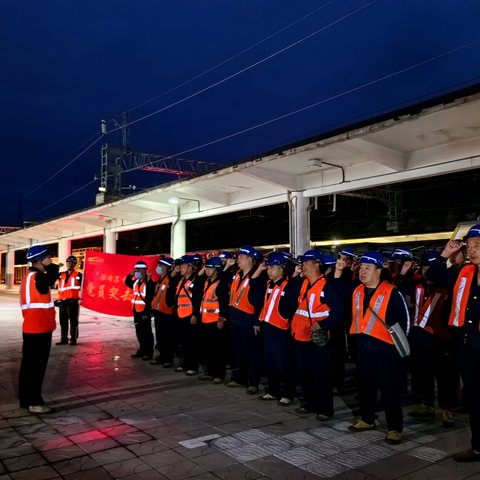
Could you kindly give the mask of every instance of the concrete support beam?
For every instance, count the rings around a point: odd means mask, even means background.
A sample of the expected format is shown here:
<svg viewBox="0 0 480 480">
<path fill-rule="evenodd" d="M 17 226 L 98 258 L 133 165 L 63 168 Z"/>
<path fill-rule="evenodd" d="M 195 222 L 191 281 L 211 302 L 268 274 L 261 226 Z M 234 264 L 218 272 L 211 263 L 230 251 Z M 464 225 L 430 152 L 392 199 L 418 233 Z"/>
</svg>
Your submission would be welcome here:
<svg viewBox="0 0 480 480">
<path fill-rule="evenodd" d="M 301 255 L 306 251 L 310 249 L 310 202 L 309 198 L 305 197 L 302 192 L 295 191 L 289 193 L 288 197 L 289 209 L 290 249 L 292 254 L 295 256 Z"/>
<path fill-rule="evenodd" d="M 110 253 L 115 254 L 116 252 L 116 247 L 117 233 L 113 231 L 110 229 L 105 229 L 104 231 L 103 242 L 103 252 L 106 253 Z"/>
<path fill-rule="evenodd" d="M 6 254 L 5 277 L 5 283 L 7 289 L 12 289 L 14 286 L 14 273 L 15 255 L 15 251 L 9 248 Z"/>
<path fill-rule="evenodd" d="M 60 239 L 58 243 L 58 259 L 59 263 L 63 263 L 65 266 L 67 257 L 71 255 L 71 241 L 66 239 Z"/>
<path fill-rule="evenodd" d="M 172 223 L 171 232 L 171 246 L 170 253 L 173 259 L 178 258 L 186 253 L 186 221 L 181 219 L 180 210 L 180 206 L 177 211 L 177 219 Z"/>
</svg>

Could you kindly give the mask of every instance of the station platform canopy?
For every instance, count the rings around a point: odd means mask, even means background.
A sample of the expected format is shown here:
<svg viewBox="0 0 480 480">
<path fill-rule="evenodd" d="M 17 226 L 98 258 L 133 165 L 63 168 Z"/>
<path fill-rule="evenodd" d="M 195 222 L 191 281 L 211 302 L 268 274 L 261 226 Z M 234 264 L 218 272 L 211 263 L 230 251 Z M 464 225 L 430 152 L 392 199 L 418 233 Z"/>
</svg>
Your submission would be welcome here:
<svg viewBox="0 0 480 480">
<path fill-rule="evenodd" d="M 247 161 L 196 177 L 161 185 L 115 201 L 98 205 L 32 226 L 0 235 L 0 250 L 25 248 L 34 243 L 50 243 L 65 239 L 78 239 L 102 234 L 107 230 L 118 232 L 174 222 L 180 216 L 184 220 L 194 219 L 287 202 L 292 192 L 302 192 L 304 197 L 315 197 L 341 193 L 480 168 L 480 85 L 468 89 L 451 94 L 347 128 L 305 140 Z"/>
</svg>

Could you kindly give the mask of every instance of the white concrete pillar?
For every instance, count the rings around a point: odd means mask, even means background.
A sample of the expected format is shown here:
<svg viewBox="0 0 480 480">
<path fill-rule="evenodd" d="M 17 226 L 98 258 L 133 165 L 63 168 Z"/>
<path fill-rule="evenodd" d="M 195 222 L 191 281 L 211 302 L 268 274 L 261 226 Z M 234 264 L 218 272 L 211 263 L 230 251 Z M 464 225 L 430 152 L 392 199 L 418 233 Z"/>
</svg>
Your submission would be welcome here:
<svg viewBox="0 0 480 480">
<path fill-rule="evenodd" d="M 14 286 L 14 278 L 15 256 L 15 251 L 9 247 L 6 254 L 5 277 L 5 283 L 7 289 L 12 289 Z"/>
<path fill-rule="evenodd" d="M 177 209 L 177 219 L 172 223 L 171 232 L 171 255 L 174 259 L 178 258 L 186 253 L 186 224 L 185 220 L 182 220 L 180 214 L 180 206 Z"/>
<path fill-rule="evenodd" d="M 110 229 L 104 229 L 103 244 L 103 251 L 104 253 L 108 253 L 115 254 L 116 252 L 116 247 L 117 233 L 113 231 Z"/>
<path fill-rule="evenodd" d="M 66 265 L 66 261 L 67 257 L 71 255 L 71 241 L 66 239 L 60 239 L 58 243 L 58 262 L 64 264 L 62 265 Z"/>
<path fill-rule="evenodd" d="M 291 252 L 294 256 L 302 255 L 306 251 L 310 249 L 310 201 L 308 197 L 304 197 L 303 192 L 298 191 L 288 193 L 289 213 L 290 246 Z"/>
</svg>

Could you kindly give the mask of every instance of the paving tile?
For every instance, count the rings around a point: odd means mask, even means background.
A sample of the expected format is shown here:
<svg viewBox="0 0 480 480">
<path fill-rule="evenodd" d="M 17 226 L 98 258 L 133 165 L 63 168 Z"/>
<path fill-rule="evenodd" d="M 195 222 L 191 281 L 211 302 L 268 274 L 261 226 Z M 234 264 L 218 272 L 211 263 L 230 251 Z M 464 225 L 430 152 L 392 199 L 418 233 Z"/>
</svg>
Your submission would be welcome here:
<svg viewBox="0 0 480 480">
<path fill-rule="evenodd" d="M 168 449 L 168 447 L 161 443 L 157 440 L 151 440 L 144 442 L 139 442 L 126 445 L 126 448 L 139 457 L 146 455 L 157 453 L 164 450 Z"/>
<path fill-rule="evenodd" d="M 156 453 L 142 456 L 142 460 L 153 468 L 159 470 L 163 466 L 172 464 L 180 462 L 186 459 L 171 449 L 167 449 Z"/>
<path fill-rule="evenodd" d="M 64 477 L 67 480 L 112 480 L 115 478 L 102 467 L 97 467 L 99 468 L 95 468 L 71 474 Z"/>
<path fill-rule="evenodd" d="M 215 470 L 229 465 L 238 463 L 235 459 L 230 456 L 217 451 L 212 451 L 204 455 L 202 455 L 189 459 L 194 463 L 202 467 L 207 471 Z"/>
<path fill-rule="evenodd" d="M 214 475 L 222 480 L 257 480 L 264 475 L 256 471 L 243 464 L 235 464 L 212 471 Z"/>
<path fill-rule="evenodd" d="M 87 453 L 78 446 L 74 445 L 69 446 L 43 452 L 43 456 L 50 462 L 54 462 L 59 461 L 70 459 L 83 456 Z"/>
<path fill-rule="evenodd" d="M 15 471 L 28 469 L 39 466 L 46 465 L 47 461 L 38 453 L 32 454 L 10 458 L 10 459 L 3 460 L 3 463 L 8 472 L 15 472 Z"/>
<path fill-rule="evenodd" d="M 157 470 L 166 477 L 171 480 L 183 480 L 187 478 L 190 478 L 203 473 L 207 473 L 205 469 L 189 460 L 184 459 L 184 460 L 174 463 L 157 467 Z"/>
<path fill-rule="evenodd" d="M 274 456 L 290 464 L 297 466 L 302 466 L 317 460 L 320 455 L 314 451 L 304 447 L 300 446 L 293 447 L 294 448 L 280 452 L 274 454 Z"/>
<path fill-rule="evenodd" d="M 144 432 L 136 430 L 137 431 L 127 432 L 113 437 L 115 441 L 123 445 L 129 445 L 135 443 L 140 443 L 152 440 L 152 436 Z"/>
<path fill-rule="evenodd" d="M 77 434 L 70 436 L 67 437 L 70 441 L 77 444 L 91 441 L 98 440 L 103 438 L 107 438 L 107 435 L 98 430 L 91 430 L 86 432 Z"/>
<path fill-rule="evenodd" d="M 93 453 L 98 451 L 112 449 L 121 445 L 112 438 L 101 438 L 101 439 L 84 442 L 76 444 L 83 450 L 87 453 Z"/>
<path fill-rule="evenodd" d="M 138 458 L 132 458 L 134 459 L 125 460 L 105 465 L 104 464 L 104 469 L 108 471 L 114 478 L 122 478 L 127 476 L 136 475 L 142 472 L 152 470 L 151 467 Z"/>
<path fill-rule="evenodd" d="M 41 466 L 11 473 L 10 475 L 13 480 L 44 480 L 55 479 L 60 478 L 55 470 L 50 466 L 44 465 L 46 466 Z"/>
<path fill-rule="evenodd" d="M 91 457 L 99 463 L 99 464 L 104 465 L 129 459 L 136 457 L 132 452 L 123 447 L 118 447 L 112 449 L 96 452 L 91 454 Z"/>
<path fill-rule="evenodd" d="M 65 476 L 74 473 L 92 469 L 100 467 L 99 463 L 89 456 L 86 455 L 81 457 L 55 462 L 52 466 L 60 475 Z"/>
<path fill-rule="evenodd" d="M 307 471 L 288 464 L 272 456 L 270 456 L 248 462 L 247 465 L 258 472 L 263 474 L 265 477 L 277 480 L 318 480 L 318 476 Z"/>
</svg>

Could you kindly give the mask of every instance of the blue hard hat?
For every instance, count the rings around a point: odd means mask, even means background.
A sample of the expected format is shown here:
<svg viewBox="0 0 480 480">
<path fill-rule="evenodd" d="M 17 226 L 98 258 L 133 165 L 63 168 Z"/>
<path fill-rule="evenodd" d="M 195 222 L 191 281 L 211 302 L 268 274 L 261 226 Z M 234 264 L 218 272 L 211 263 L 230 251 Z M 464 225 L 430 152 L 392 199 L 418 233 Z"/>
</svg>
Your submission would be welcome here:
<svg viewBox="0 0 480 480">
<path fill-rule="evenodd" d="M 66 260 L 67 264 L 69 262 L 77 264 L 75 263 L 77 263 L 77 259 L 76 257 L 72 255 L 73 256 L 69 256 Z"/>
<path fill-rule="evenodd" d="M 203 258 L 201 254 L 200 253 L 196 253 L 193 255 L 194 261 L 195 263 L 199 263 L 203 262 Z"/>
<path fill-rule="evenodd" d="M 51 255 L 49 251 L 48 247 L 41 245 L 35 245 L 31 247 L 28 250 L 26 255 L 27 261 L 32 262 L 39 261 L 48 256 Z"/>
<path fill-rule="evenodd" d="M 376 266 L 378 267 L 376 268 L 383 268 L 384 263 L 384 259 L 382 254 L 376 251 L 366 251 L 360 258 L 359 262 L 362 263 L 372 264 Z"/>
<path fill-rule="evenodd" d="M 217 257 L 211 257 L 210 259 L 206 261 L 205 266 L 207 268 L 214 268 L 219 269 L 223 268 L 223 266 L 221 258 Z"/>
<path fill-rule="evenodd" d="M 135 269 L 147 269 L 147 265 L 145 261 L 140 260 L 136 262 L 134 266 Z"/>
<path fill-rule="evenodd" d="M 356 253 L 354 249 L 351 247 L 345 247 L 340 251 L 340 255 L 345 256 L 352 257 L 352 258 L 356 257 Z"/>
<path fill-rule="evenodd" d="M 180 265 L 183 264 L 194 264 L 196 261 L 193 255 L 184 255 L 180 257 L 179 260 Z"/>
<path fill-rule="evenodd" d="M 219 258 L 224 259 L 233 258 L 233 254 L 231 252 L 225 251 L 221 251 L 219 255 Z"/>
<path fill-rule="evenodd" d="M 410 250 L 403 248 L 396 248 L 393 253 L 391 257 L 391 259 L 407 260 L 411 260 L 412 259 L 412 255 L 410 251 Z"/>
<path fill-rule="evenodd" d="M 439 258 L 440 254 L 438 251 L 434 250 L 427 250 L 421 257 L 420 262 L 420 266 L 428 266 L 438 258 Z"/>
<path fill-rule="evenodd" d="M 168 257 L 162 257 L 158 260 L 158 264 L 160 264 L 165 265 L 169 267 L 173 266 L 174 262 L 174 261 L 172 258 Z"/>
<path fill-rule="evenodd" d="M 273 253 L 269 255 L 265 263 L 267 267 L 268 266 L 286 266 L 288 261 L 289 261 L 288 257 L 282 252 L 273 252 Z"/>
<path fill-rule="evenodd" d="M 304 253 L 305 254 L 299 258 L 302 263 L 307 261 L 311 261 L 322 262 L 322 257 L 323 257 L 321 252 L 317 250 L 309 250 Z"/>
<path fill-rule="evenodd" d="M 336 265 L 336 260 L 334 256 L 332 255 L 323 255 L 322 260 L 322 264 L 329 266 L 334 265 Z"/>
<path fill-rule="evenodd" d="M 464 237 L 464 241 L 465 240 L 469 238 L 480 237 L 480 224 L 479 224 L 472 226 Z"/>
<path fill-rule="evenodd" d="M 251 246 L 244 246 L 239 249 L 239 254 L 247 255 L 253 258 L 254 259 L 256 259 L 257 252 L 255 248 Z"/>
</svg>

